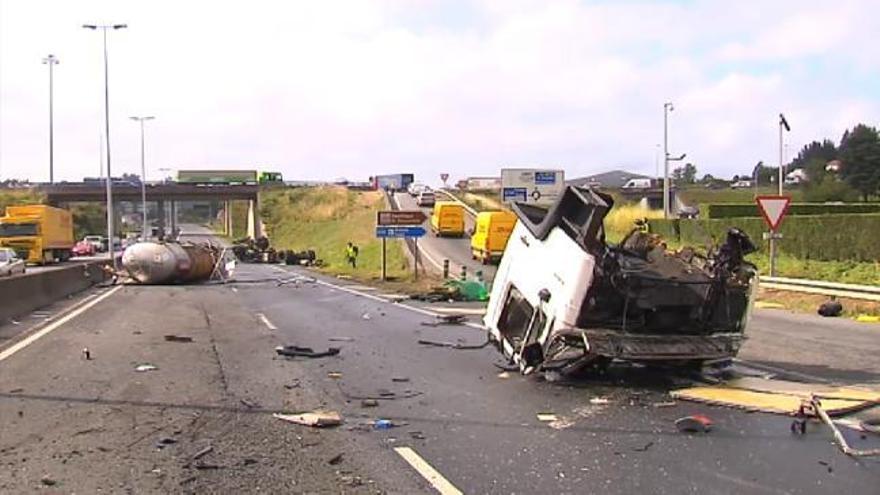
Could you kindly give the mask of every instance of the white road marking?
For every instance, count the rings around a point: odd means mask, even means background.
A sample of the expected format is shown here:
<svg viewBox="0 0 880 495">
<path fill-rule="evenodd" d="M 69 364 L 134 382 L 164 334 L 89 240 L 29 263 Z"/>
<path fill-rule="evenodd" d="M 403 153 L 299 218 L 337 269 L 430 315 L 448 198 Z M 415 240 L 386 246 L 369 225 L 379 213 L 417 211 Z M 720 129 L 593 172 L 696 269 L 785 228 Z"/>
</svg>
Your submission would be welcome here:
<svg viewBox="0 0 880 495">
<path fill-rule="evenodd" d="M 411 447 L 396 447 L 394 450 L 412 467 L 424 478 L 442 495 L 462 495 L 463 492 L 458 489 L 420 456 Z"/>
<path fill-rule="evenodd" d="M 264 324 L 269 330 L 277 330 L 277 327 L 262 313 L 257 313 L 256 315 Z"/>
<path fill-rule="evenodd" d="M 79 315 L 83 313 L 100 302 L 114 294 L 122 288 L 122 286 L 117 286 L 112 289 L 86 303 L 57 320 L 25 338 L 8 348 L 0 352 L 0 361 L 3 361 L 59 327 Z"/>
</svg>

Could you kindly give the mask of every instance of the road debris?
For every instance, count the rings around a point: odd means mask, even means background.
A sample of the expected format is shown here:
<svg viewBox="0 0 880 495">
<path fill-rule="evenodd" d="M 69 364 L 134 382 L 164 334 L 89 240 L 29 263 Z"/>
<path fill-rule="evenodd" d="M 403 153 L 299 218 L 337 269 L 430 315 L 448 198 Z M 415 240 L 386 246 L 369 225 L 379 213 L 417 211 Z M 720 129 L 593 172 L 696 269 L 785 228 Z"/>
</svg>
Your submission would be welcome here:
<svg viewBox="0 0 880 495">
<path fill-rule="evenodd" d="M 377 407 L 379 404 L 377 399 L 363 399 L 361 402 L 361 406 L 366 408 L 373 407 Z"/>
<path fill-rule="evenodd" d="M 672 391 L 670 395 L 674 398 L 730 407 L 747 410 L 789 415 L 795 415 L 802 406 L 803 401 L 816 397 L 822 398 L 824 410 L 834 416 L 866 408 L 880 402 L 880 389 L 863 386 L 841 387 L 823 384 L 798 382 L 750 377 L 741 377 L 716 385 L 691 387 Z"/>
<path fill-rule="evenodd" d="M 161 437 L 156 443 L 156 448 L 158 449 L 162 449 L 168 445 L 172 445 L 177 443 L 177 440 L 173 438 L 169 437 Z"/>
<path fill-rule="evenodd" d="M 284 388 L 289 390 L 293 389 L 298 388 L 302 385 L 299 379 L 293 379 L 291 383 L 287 384 L 284 385 Z"/>
<path fill-rule="evenodd" d="M 342 378 L 343 374 L 340 372 L 333 371 L 335 372 L 328 372 L 326 377 L 337 380 Z"/>
<path fill-rule="evenodd" d="M 165 335 L 164 338 L 165 341 L 177 343 L 189 343 L 193 342 L 193 338 L 188 336 L 169 335 Z"/>
<path fill-rule="evenodd" d="M 497 376 L 498 378 L 503 379 L 507 379 L 510 377 L 510 373 L 507 371 L 503 371 L 497 374 Z"/>
<path fill-rule="evenodd" d="M 421 339 L 417 340 L 419 344 L 429 346 L 449 348 L 459 350 L 476 350 L 485 348 L 492 342 L 487 338 L 486 342 L 476 345 L 464 344 L 453 342 L 436 341 Z"/>
<path fill-rule="evenodd" d="M 332 337 L 328 338 L 328 341 L 335 342 L 354 342 L 355 340 L 354 338 L 350 337 Z"/>
<path fill-rule="evenodd" d="M 370 320 L 371 319 L 371 315 L 369 313 L 365 313 L 362 315 L 362 319 L 366 320 Z"/>
<path fill-rule="evenodd" d="M 836 298 L 832 296 L 831 299 L 821 304 L 818 309 L 817 313 L 824 317 L 837 317 L 841 315 L 843 311 L 843 306 Z"/>
<path fill-rule="evenodd" d="M 193 460 L 197 460 L 202 457 L 213 451 L 213 446 L 208 446 L 196 452 L 192 457 Z"/>
<path fill-rule="evenodd" d="M 570 427 L 575 425 L 575 421 L 572 419 L 564 417 L 561 417 L 557 419 L 549 422 L 548 426 L 554 429 L 559 430 L 566 429 Z"/>
<path fill-rule="evenodd" d="M 700 414 L 693 415 L 687 416 L 677 419 L 675 422 L 676 427 L 682 432 L 695 433 L 705 433 L 711 430 L 713 423 L 707 416 Z"/>
<path fill-rule="evenodd" d="M 82 350 L 82 355 L 85 360 L 91 360 L 91 353 L 88 347 L 84 347 Z"/>
<path fill-rule="evenodd" d="M 435 321 L 431 322 L 421 322 L 421 325 L 426 326 L 435 327 L 443 325 L 460 325 L 466 321 L 466 315 L 462 314 L 450 314 L 446 315 L 435 315 Z"/>
<path fill-rule="evenodd" d="M 636 452 L 646 452 L 654 443 L 655 442 L 651 441 L 641 447 L 634 447 L 632 450 Z"/>
<path fill-rule="evenodd" d="M 558 419 L 557 415 L 553 413 L 537 413 L 536 417 L 539 421 L 544 422 L 550 422 L 557 421 Z"/>
<path fill-rule="evenodd" d="M 880 456 L 880 449 L 870 449 L 864 450 L 851 447 L 842 433 L 823 407 L 822 402 L 818 397 L 814 396 L 810 398 L 810 404 L 815 412 L 825 424 L 831 428 L 835 440 L 842 452 L 848 456 L 857 457 Z"/>
<path fill-rule="evenodd" d="M 420 431 L 409 431 L 408 433 L 411 438 L 417 440 L 425 440 L 426 438 L 424 434 Z"/>
<path fill-rule="evenodd" d="M 395 424 L 392 420 L 386 419 L 378 419 L 374 421 L 373 426 L 376 429 L 381 430 L 393 428 L 400 425 Z"/>
<path fill-rule="evenodd" d="M 673 401 L 668 401 L 664 402 L 656 402 L 651 405 L 655 408 L 664 408 L 673 407 L 677 405 L 677 402 Z"/>
<path fill-rule="evenodd" d="M 277 346 L 275 350 L 277 354 L 287 357 L 295 357 L 318 358 L 333 356 L 339 354 L 341 349 L 337 347 L 330 347 L 325 351 L 317 352 L 313 349 L 309 347 L 302 347 L 294 345 L 287 345 L 283 346 Z"/>
<path fill-rule="evenodd" d="M 597 405 L 606 405 L 610 403 L 610 400 L 606 398 L 599 397 L 595 397 L 590 399 L 590 404 Z"/>
<path fill-rule="evenodd" d="M 343 460 L 344 454 L 340 453 L 328 460 L 327 463 L 331 465 L 336 465 L 340 464 Z"/>
<path fill-rule="evenodd" d="M 298 414 L 287 414 L 274 413 L 272 417 L 285 421 L 297 424 L 314 427 L 328 427 L 337 426 L 342 423 L 342 417 L 338 412 L 332 411 L 315 411 Z"/>
<path fill-rule="evenodd" d="M 53 479 L 48 476 L 43 476 L 41 479 L 41 483 L 46 486 L 55 486 L 57 483 L 57 481 Z"/>
<path fill-rule="evenodd" d="M 260 407 L 261 406 L 257 403 L 253 402 L 246 399 L 240 399 L 240 403 L 244 405 L 246 407 L 250 409 L 255 409 Z"/>
<path fill-rule="evenodd" d="M 411 380 L 407 377 L 392 377 L 391 380 L 392 382 L 401 383 L 406 383 L 410 381 Z"/>
<path fill-rule="evenodd" d="M 138 372 L 144 372 L 157 370 L 160 369 L 156 366 L 151 364 L 145 363 L 146 364 L 141 364 L 135 367 L 135 371 Z"/>
</svg>

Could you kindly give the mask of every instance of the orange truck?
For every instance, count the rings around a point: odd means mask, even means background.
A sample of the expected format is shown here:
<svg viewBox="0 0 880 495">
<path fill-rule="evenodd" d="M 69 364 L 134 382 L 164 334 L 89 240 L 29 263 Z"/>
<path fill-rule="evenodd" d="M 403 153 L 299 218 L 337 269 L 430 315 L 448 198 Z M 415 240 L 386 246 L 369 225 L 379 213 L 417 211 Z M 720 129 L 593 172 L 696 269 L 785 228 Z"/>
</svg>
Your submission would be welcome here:
<svg viewBox="0 0 880 495">
<path fill-rule="evenodd" d="M 67 210 L 57 208 L 46 205 L 26 205 L 22 206 L 7 206 L 5 216 L 0 217 L 0 247 L 9 247 L 28 263 L 37 264 L 45 264 L 70 259 L 74 245 L 73 224 L 71 213 Z"/>
</svg>

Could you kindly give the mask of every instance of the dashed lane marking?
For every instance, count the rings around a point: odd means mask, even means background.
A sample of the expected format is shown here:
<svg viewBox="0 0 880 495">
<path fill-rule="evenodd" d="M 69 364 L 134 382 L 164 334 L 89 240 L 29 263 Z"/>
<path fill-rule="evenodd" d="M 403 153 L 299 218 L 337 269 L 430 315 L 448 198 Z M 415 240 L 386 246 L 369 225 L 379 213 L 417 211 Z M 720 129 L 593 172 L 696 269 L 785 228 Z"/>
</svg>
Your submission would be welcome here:
<svg viewBox="0 0 880 495">
<path fill-rule="evenodd" d="M 269 330 L 277 330 L 277 327 L 267 318 L 265 314 L 261 313 L 257 313 L 256 315 L 263 323 Z"/>
<path fill-rule="evenodd" d="M 409 447 L 397 447 L 393 450 L 398 454 L 425 479 L 442 495 L 462 495 L 463 492 L 458 489 L 412 449 Z"/>
<path fill-rule="evenodd" d="M 118 286 L 91 300 L 55 321 L 30 335 L 6 349 L 0 352 L 0 361 L 3 361 L 61 326 L 94 306 L 100 302 L 114 294 L 122 288 L 122 286 Z"/>
</svg>

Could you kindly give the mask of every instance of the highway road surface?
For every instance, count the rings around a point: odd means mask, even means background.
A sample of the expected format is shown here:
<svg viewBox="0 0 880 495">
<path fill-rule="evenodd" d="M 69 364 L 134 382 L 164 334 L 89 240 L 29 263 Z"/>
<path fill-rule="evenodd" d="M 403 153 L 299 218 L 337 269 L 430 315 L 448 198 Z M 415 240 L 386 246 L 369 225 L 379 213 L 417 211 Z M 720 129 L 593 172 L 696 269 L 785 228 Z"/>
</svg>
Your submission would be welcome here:
<svg viewBox="0 0 880 495">
<path fill-rule="evenodd" d="M 49 318 L 30 331 L 25 324 L 0 329 L 0 396 L 0 492 L 17 493 L 47 489 L 65 492 L 204 492 L 438 493 L 875 493 L 880 481 L 878 459 L 853 460 L 839 453 L 825 427 L 811 423 L 807 436 L 791 436 L 789 418 L 683 402 L 663 408 L 669 389 L 689 383 L 688 377 L 624 366 L 612 368 L 609 375 L 555 382 L 503 372 L 495 349 L 459 350 L 420 345 L 418 339 L 479 344 L 486 334 L 475 326 L 430 326 L 434 313 L 456 311 L 459 303 L 415 306 L 391 303 L 379 290 L 320 276 L 294 266 L 239 265 L 236 284 L 163 287 L 130 286 L 102 289 L 46 310 Z M 880 343 L 877 326 L 758 310 L 742 360 L 843 381 L 880 381 Z M 272 412 L 337 410 L 345 420 L 341 427 L 321 429 L 282 422 Z M 690 413 L 708 414 L 716 425 L 708 434 L 679 434 L 673 420 Z M 339 355 L 310 359 L 277 357 L 277 345 L 307 346 L 319 351 L 338 346 Z M 398 427 L 374 429 L 376 419 L 389 419 Z M 539 412 L 558 415 L 555 424 L 537 420 Z M 880 444 L 874 436 L 858 441 L 860 447 Z M 192 338 L 192 342 L 167 341 L 165 335 Z M 364 407 L 363 398 L 375 399 L 377 407 Z M 155 370 L 138 372 L 139 365 L 155 365 Z"/>
<path fill-rule="evenodd" d="M 454 277 L 459 275 L 462 266 L 466 267 L 469 276 L 473 276 L 478 270 L 482 271 L 485 279 L 491 281 L 494 277 L 497 265 L 484 265 L 472 259 L 470 247 L 470 233 L 474 228 L 474 218 L 465 213 L 465 234 L 462 238 L 444 237 L 436 237 L 431 233 L 430 220 L 426 220 L 423 225 L 429 234 L 419 240 L 419 246 L 423 253 L 423 262 L 426 267 L 438 272 L 442 270 L 443 260 L 450 259 L 451 273 Z M 430 218 L 432 211 L 431 207 L 419 207 L 414 198 L 405 192 L 397 192 L 393 197 L 401 210 L 421 210 Z M 443 195 L 438 192 L 438 199 L 442 199 Z"/>
</svg>

